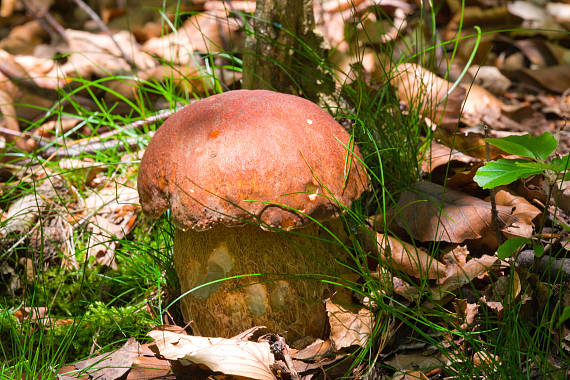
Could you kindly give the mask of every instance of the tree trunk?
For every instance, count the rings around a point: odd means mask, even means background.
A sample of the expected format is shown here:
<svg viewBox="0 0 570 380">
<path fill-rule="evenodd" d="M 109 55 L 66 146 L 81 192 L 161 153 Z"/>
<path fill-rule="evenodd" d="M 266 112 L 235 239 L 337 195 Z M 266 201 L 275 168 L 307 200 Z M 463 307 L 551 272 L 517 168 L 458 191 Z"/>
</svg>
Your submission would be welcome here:
<svg viewBox="0 0 570 380">
<path fill-rule="evenodd" d="M 254 33 L 248 37 L 243 61 L 244 71 L 243 78 L 244 88 L 253 89 L 269 89 L 285 93 L 301 95 L 313 101 L 321 103 L 333 93 L 335 86 L 331 75 L 326 72 L 324 56 L 325 52 L 323 37 L 314 33 L 315 25 L 313 7 L 313 0 L 257 0 L 253 27 Z"/>
</svg>

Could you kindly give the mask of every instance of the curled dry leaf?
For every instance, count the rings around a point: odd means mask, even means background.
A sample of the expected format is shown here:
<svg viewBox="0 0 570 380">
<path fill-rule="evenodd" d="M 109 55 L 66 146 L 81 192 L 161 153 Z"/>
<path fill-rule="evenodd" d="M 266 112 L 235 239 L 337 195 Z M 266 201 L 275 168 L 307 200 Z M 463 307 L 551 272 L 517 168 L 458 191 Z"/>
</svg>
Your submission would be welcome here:
<svg viewBox="0 0 570 380">
<path fill-rule="evenodd" d="M 331 352 L 331 344 L 330 340 L 323 341 L 322 339 L 317 339 L 311 344 L 295 353 L 291 356 L 293 359 L 300 360 L 313 360 L 321 358 Z"/>
<path fill-rule="evenodd" d="M 444 241 L 452 243 L 461 243 L 467 240 L 480 238 L 488 234 L 491 230 L 491 207 L 490 203 L 475 197 L 429 182 L 419 182 L 403 192 L 398 203 L 399 213 L 396 218 L 398 225 L 408 230 L 414 239 L 421 241 Z M 504 226 L 509 226 L 518 220 L 512 215 L 511 207 L 503 206 L 496 206 L 499 214 L 499 222 Z"/>
<path fill-rule="evenodd" d="M 252 342 L 235 339 L 215 338 L 196 336 L 191 336 L 165 331 L 153 330 L 147 334 L 153 338 L 161 356 L 169 360 L 179 361 L 183 365 L 192 363 L 206 366 L 210 370 L 228 375 L 241 376 L 254 379 L 265 380 L 277 380 L 270 369 L 275 361 L 274 357 L 267 342 Z"/>
<path fill-rule="evenodd" d="M 361 308 L 356 314 L 327 300 L 326 306 L 329 322 L 331 328 L 330 337 L 334 347 L 337 350 L 355 345 L 365 346 L 370 335 L 373 322 L 373 317 L 369 309 Z"/>
<path fill-rule="evenodd" d="M 390 236 L 379 233 L 377 235 L 377 241 L 382 257 L 397 269 L 402 271 L 413 277 L 421 278 L 436 279 L 446 277 L 446 272 L 445 265 L 434 258 L 420 248 L 415 247 L 411 244 L 399 240 Z"/>
<path fill-rule="evenodd" d="M 493 267 L 498 261 L 498 257 L 487 255 L 483 255 L 482 257 L 469 260 L 463 267 L 454 266 L 446 278 L 442 281 L 438 287 L 432 290 L 432 299 L 437 301 L 442 300 L 446 297 L 450 296 L 450 293 L 455 291 L 461 287 L 467 284 L 475 278 L 487 273 L 489 269 Z"/>
<path fill-rule="evenodd" d="M 469 326 L 473 325 L 475 318 L 478 313 L 478 303 L 468 303 L 466 299 L 461 299 L 457 298 L 453 303 L 454 308 L 459 320 L 460 325 L 461 323 L 461 328 L 465 329 Z"/>
<path fill-rule="evenodd" d="M 505 187 L 497 191 L 496 190 L 495 199 L 497 205 L 504 206 L 511 208 L 512 214 L 515 218 L 513 222 L 503 228 L 502 232 L 509 238 L 518 236 L 530 238 L 533 233 L 533 225 L 532 220 L 540 214 L 542 214 L 540 210 L 528 202 L 525 198 L 511 194 Z"/>
</svg>

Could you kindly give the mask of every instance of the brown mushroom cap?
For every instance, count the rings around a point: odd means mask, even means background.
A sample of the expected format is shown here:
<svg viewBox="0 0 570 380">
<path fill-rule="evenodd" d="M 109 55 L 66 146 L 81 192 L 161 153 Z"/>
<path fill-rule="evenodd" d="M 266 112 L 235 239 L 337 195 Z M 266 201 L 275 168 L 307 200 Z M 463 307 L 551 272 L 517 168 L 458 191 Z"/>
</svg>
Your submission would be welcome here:
<svg viewBox="0 0 570 380">
<path fill-rule="evenodd" d="M 138 189 L 144 212 L 151 216 L 157 216 L 170 207 L 175 224 L 183 229 L 201 230 L 211 228 L 214 224 L 238 225 L 248 221 L 262 221 L 273 227 L 289 229 L 305 224 L 310 218 L 291 210 L 297 210 L 316 219 L 325 219 L 335 215 L 339 210 L 333 199 L 348 207 L 368 186 L 367 177 L 357 158 L 350 154 L 351 161 L 347 160 L 348 133 L 326 112 L 313 103 L 300 97 L 262 90 L 238 90 L 215 95 L 189 105 L 169 118 L 159 129 L 151 141 L 142 159 L 138 179 Z M 361 156 L 355 146 L 353 152 Z"/>
</svg>

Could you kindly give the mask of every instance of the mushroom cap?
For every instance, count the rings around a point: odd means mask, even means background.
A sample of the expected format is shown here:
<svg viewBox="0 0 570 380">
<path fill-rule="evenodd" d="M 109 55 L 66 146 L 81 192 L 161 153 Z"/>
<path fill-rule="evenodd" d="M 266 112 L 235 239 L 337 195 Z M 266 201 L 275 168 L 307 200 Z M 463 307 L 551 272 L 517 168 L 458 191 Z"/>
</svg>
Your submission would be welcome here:
<svg viewBox="0 0 570 380">
<path fill-rule="evenodd" d="M 138 189 L 143 211 L 149 216 L 158 216 L 170 207 L 174 223 L 181 229 L 205 230 L 219 224 L 229 226 L 255 222 L 283 229 L 300 227 L 311 219 L 327 219 L 338 214 L 341 204 L 348 207 L 369 185 L 366 174 L 355 155 L 361 157 L 356 145 L 349 156 L 350 136 L 330 115 L 315 104 L 300 97 L 263 90 L 236 90 L 209 97 L 189 105 L 170 117 L 157 131 L 142 158 L 138 176 Z"/>
</svg>

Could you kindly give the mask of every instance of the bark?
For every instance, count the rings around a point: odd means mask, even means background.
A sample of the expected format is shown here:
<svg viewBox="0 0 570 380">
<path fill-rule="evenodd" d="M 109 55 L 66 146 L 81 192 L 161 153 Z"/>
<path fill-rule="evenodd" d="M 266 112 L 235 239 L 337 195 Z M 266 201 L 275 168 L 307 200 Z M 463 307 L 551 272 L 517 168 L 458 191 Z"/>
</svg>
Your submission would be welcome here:
<svg viewBox="0 0 570 380">
<path fill-rule="evenodd" d="M 332 76 L 327 73 L 323 66 L 325 53 L 323 37 L 315 33 L 315 25 L 313 9 L 313 0 L 257 0 L 255 15 L 253 22 L 254 33 L 248 37 L 244 59 L 244 88 L 253 89 L 269 89 L 285 93 L 290 93 L 303 96 L 313 101 L 321 103 L 333 93 L 335 88 Z"/>
</svg>

